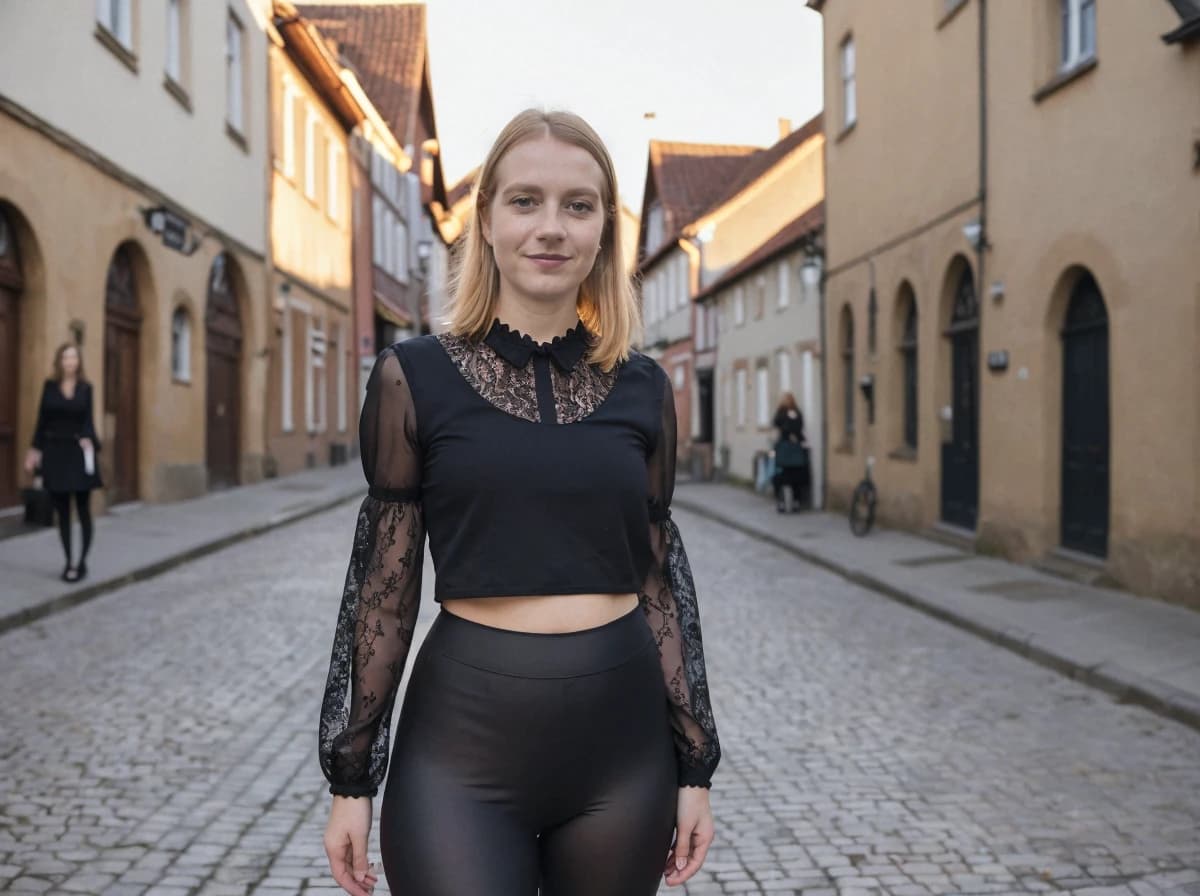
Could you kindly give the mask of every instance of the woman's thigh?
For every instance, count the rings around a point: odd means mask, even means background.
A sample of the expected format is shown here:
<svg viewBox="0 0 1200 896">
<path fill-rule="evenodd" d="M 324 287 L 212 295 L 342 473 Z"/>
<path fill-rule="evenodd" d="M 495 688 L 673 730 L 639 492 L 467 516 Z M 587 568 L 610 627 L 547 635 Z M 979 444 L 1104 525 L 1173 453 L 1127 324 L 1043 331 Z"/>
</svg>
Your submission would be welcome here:
<svg viewBox="0 0 1200 896">
<path fill-rule="evenodd" d="M 536 896 L 538 879 L 537 840 L 506 807 L 486 803 L 467 790 L 457 778 L 435 768 L 413 765 L 392 771 L 381 810 L 380 833 L 382 857 L 389 889 L 399 896 Z"/>
<path fill-rule="evenodd" d="M 669 754 L 662 761 L 636 770 L 609 792 L 604 802 L 543 833 L 540 839 L 541 896 L 653 896 L 659 889 L 673 835 L 678 791 L 675 767 Z"/>
</svg>

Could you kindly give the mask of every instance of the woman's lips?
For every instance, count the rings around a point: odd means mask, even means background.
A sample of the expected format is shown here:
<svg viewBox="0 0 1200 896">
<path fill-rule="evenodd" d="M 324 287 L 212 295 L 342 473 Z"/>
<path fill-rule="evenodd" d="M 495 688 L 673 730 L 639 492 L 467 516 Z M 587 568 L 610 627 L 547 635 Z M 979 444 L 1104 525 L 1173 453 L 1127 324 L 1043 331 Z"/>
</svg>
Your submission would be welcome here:
<svg viewBox="0 0 1200 896">
<path fill-rule="evenodd" d="M 545 269 L 552 269 L 560 266 L 569 260 L 567 257 L 558 255 L 548 254 L 529 255 L 527 258 L 540 268 Z"/>
</svg>

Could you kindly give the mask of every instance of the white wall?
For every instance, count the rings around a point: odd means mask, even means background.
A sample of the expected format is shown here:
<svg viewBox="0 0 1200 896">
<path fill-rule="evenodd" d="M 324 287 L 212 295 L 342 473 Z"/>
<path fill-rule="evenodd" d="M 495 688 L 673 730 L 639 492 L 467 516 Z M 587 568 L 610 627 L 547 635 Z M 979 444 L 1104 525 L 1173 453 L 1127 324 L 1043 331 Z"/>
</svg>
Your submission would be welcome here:
<svg viewBox="0 0 1200 896">
<path fill-rule="evenodd" d="M 92 0 L 3 0 L 0 4 L 0 93 L 74 138 L 257 251 L 265 251 L 265 195 L 268 121 L 265 25 L 272 10 L 270 0 L 186 0 L 188 26 L 186 37 L 190 64 L 184 78 L 192 108 L 190 113 L 164 86 L 166 51 L 166 0 L 130 0 L 134 13 L 132 40 L 137 69 L 135 73 L 96 37 L 96 3 Z M 243 24 L 245 134 L 248 152 L 226 134 L 226 9 L 233 9 Z"/>
</svg>

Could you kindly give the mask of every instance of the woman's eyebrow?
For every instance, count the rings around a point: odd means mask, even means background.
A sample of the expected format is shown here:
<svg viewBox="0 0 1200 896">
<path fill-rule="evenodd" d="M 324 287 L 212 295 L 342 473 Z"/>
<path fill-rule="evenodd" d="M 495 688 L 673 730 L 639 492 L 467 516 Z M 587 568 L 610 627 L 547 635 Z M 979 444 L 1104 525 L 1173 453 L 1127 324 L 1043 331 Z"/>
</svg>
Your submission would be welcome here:
<svg viewBox="0 0 1200 896">
<path fill-rule="evenodd" d="M 537 195 L 542 195 L 544 191 L 542 187 L 532 184 L 517 183 L 506 186 L 501 194 L 506 196 L 518 193 L 529 193 Z M 575 196 L 582 195 L 600 199 L 600 194 L 594 187 L 581 186 L 566 190 L 565 195 Z"/>
</svg>

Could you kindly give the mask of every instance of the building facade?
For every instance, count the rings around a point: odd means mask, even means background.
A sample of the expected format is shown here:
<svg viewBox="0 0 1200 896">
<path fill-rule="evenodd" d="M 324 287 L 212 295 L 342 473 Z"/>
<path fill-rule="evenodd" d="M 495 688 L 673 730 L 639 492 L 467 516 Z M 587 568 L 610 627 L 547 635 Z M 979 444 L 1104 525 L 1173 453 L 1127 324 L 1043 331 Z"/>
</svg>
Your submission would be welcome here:
<svg viewBox="0 0 1200 896">
<path fill-rule="evenodd" d="M 893 525 L 955 533 L 985 552 L 1036 563 L 1200 607 L 1200 368 L 1195 347 L 1200 343 L 1200 122 L 1196 88 L 1200 81 L 1200 25 L 1180 2 L 1094 3 L 1083 0 L 1038 0 L 1023 4 L 959 0 L 924 4 L 919 14 L 854 0 L 809 0 L 824 15 L 827 141 L 827 340 L 830 350 L 830 492 L 844 504 L 870 455 L 876 458 L 882 517 Z"/>
<path fill-rule="evenodd" d="M 268 363 L 266 178 L 268 163 L 266 72 L 270 6 L 266 0 L 231 0 L 220 5 L 178 0 L 159 3 L 113 0 L 95 4 L 4 3 L 0 14 L 0 323 L 0 506 L 14 503 L 25 448 L 31 440 L 40 389 L 58 344 L 79 344 L 87 376 L 94 384 L 106 503 L 172 500 L 263 476 L 267 448 L 263 420 Z"/>
<path fill-rule="evenodd" d="M 667 370 L 673 384 L 677 418 L 680 422 L 677 445 L 679 463 L 683 469 L 711 470 L 711 462 L 693 461 L 695 451 L 710 459 L 712 454 L 710 429 L 693 436 L 693 394 L 697 391 L 693 332 L 695 312 L 691 299 L 700 285 L 700 254 L 692 240 L 684 238 L 684 229 L 723 195 L 736 180 L 749 157 L 760 151 L 757 147 L 673 142 L 652 140 L 650 146 L 637 243 L 638 265 L 643 320 L 642 349 Z"/>
</svg>

